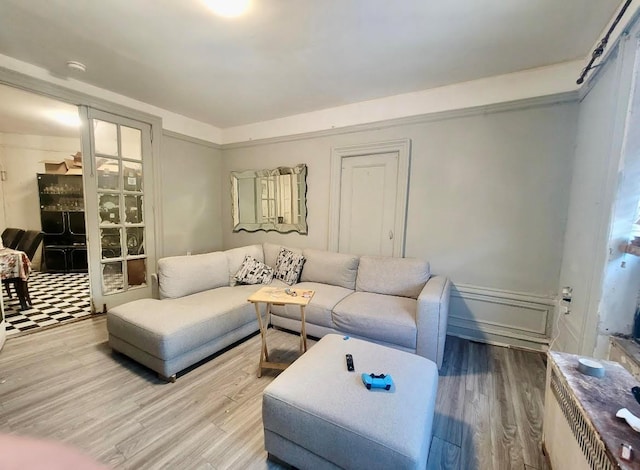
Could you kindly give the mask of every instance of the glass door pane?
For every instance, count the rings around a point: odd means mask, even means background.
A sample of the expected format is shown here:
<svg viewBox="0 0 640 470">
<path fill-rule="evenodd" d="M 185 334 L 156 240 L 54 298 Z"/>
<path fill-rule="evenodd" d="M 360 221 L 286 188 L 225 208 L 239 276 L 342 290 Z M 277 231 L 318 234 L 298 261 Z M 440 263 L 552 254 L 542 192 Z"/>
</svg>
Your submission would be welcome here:
<svg viewBox="0 0 640 470">
<path fill-rule="evenodd" d="M 118 155 L 118 143 L 117 126 L 116 124 L 99 120 L 93 120 L 93 129 L 95 140 L 95 153 L 105 155 Z"/>
<path fill-rule="evenodd" d="M 143 165 L 141 161 L 142 131 L 125 126 L 94 119 L 96 145 L 95 160 L 98 178 L 99 223 L 103 237 L 102 279 L 103 293 L 108 294 L 147 285 L 147 275 L 144 260 L 144 224 L 141 218 L 132 220 L 131 214 L 127 209 L 127 201 L 131 202 L 132 198 L 142 197 L 143 191 Z M 110 244 L 116 239 L 120 245 L 111 250 L 104 250 L 105 233 Z M 127 282 L 130 266 L 135 266 L 135 283 Z M 100 149 L 115 157 L 106 159 Z M 124 231 L 127 236 L 123 239 L 120 235 Z M 131 162 L 131 155 L 136 161 Z"/>
<path fill-rule="evenodd" d="M 121 126 L 122 146 L 122 155 L 127 158 L 135 160 L 142 160 L 142 148 L 141 144 L 142 140 L 142 134 L 140 130 L 124 126 Z"/>
</svg>

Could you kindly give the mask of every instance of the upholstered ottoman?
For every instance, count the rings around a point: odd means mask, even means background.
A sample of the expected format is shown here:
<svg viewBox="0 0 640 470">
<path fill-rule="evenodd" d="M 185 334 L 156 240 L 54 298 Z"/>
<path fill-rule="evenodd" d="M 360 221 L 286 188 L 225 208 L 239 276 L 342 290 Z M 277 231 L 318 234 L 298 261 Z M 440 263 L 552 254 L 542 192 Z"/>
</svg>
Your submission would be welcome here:
<svg viewBox="0 0 640 470">
<path fill-rule="evenodd" d="M 428 459 L 438 381 L 438 372 L 435 363 L 420 356 L 364 341 L 333 334 L 328 334 L 276 378 L 264 391 L 262 408 L 266 451 L 271 455 L 289 464 L 302 469 L 339 468 L 355 469 L 360 468 L 424 469 Z M 391 374 L 394 384 L 390 391 L 377 389 L 367 390 L 360 379 L 363 372 Z M 347 372 L 345 356 L 352 353 L 355 372 Z"/>
</svg>

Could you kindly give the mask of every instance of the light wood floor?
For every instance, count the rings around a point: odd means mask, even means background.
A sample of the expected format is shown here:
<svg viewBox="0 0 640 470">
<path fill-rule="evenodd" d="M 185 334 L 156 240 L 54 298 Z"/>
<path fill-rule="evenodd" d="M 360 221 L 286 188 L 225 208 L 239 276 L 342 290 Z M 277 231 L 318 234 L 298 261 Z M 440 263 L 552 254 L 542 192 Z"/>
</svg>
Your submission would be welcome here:
<svg viewBox="0 0 640 470">
<path fill-rule="evenodd" d="M 112 353 L 107 344 L 105 318 L 94 318 L 25 336 L 9 339 L 0 355 L 0 431 L 60 440 L 75 445 L 113 468 L 136 469 L 211 469 L 280 468 L 266 459 L 261 422 L 261 393 L 278 373 L 265 371 L 261 380 L 256 377 L 260 336 L 256 336 L 180 376 L 175 384 L 162 383 L 153 373 L 123 356 Z M 441 371 L 432 444 L 428 468 L 483 469 L 547 469 L 540 447 L 545 365 L 541 354 L 480 344 L 448 336 L 444 363 Z M 269 330 L 269 342 L 284 361 L 294 359 L 299 339 L 288 332 Z"/>
</svg>

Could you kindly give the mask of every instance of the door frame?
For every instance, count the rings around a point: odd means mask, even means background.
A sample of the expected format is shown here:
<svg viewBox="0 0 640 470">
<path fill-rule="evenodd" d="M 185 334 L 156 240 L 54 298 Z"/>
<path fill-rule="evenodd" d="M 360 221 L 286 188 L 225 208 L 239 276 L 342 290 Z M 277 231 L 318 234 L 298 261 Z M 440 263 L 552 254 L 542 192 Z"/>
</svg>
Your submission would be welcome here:
<svg viewBox="0 0 640 470">
<path fill-rule="evenodd" d="M 331 167 L 329 217 L 329 236 L 328 243 L 330 251 L 338 251 L 339 240 L 342 167 L 342 163 L 344 158 L 391 153 L 398 153 L 397 191 L 395 208 L 396 216 L 394 231 L 393 257 L 403 257 L 405 252 L 405 237 L 409 179 L 411 143 L 409 138 L 372 143 L 360 144 L 331 148 Z"/>
<path fill-rule="evenodd" d="M 85 106 L 126 118 L 143 122 L 151 126 L 151 157 L 153 161 L 153 170 L 152 174 L 154 189 L 153 201 L 155 225 L 154 229 L 155 241 L 155 259 L 149 258 L 147 269 L 150 274 L 157 272 L 157 260 L 164 255 L 164 247 L 162 235 L 163 222 L 162 217 L 162 182 L 160 164 L 162 129 L 162 117 L 128 107 L 124 105 L 72 89 L 38 78 L 8 69 L 0 66 L 0 83 L 9 86 L 45 96 L 80 107 Z M 90 279 L 91 286 L 99 282 L 99 280 Z"/>
</svg>

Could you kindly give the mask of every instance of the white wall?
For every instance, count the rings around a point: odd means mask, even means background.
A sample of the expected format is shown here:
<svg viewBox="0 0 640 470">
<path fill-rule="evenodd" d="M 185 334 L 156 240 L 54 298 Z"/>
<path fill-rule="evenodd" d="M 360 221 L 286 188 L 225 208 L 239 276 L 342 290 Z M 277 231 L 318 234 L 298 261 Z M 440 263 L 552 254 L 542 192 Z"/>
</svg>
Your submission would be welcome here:
<svg viewBox="0 0 640 470">
<path fill-rule="evenodd" d="M 0 223 L 0 232 L 7 227 L 15 227 L 27 230 L 41 230 L 40 213 L 40 207 L 37 182 L 37 173 L 44 173 L 44 165 L 41 160 L 68 158 L 80 150 L 80 139 L 42 136 L 11 134 L 0 134 L 0 162 L 7 173 L 7 181 L 0 181 L 0 191 L 4 216 Z M 40 249 L 34 259 L 34 264 L 37 269 L 40 264 Z"/>
<path fill-rule="evenodd" d="M 568 198 L 575 130 L 576 104 L 566 103 L 419 123 L 379 130 L 223 149 L 225 175 L 234 170 L 257 169 L 306 163 L 309 167 L 307 180 L 309 236 L 274 232 L 232 233 L 231 228 L 230 204 L 223 204 L 224 246 L 229 247 L 264 241 L 269 241 L 321 248 L 327 248 L 329 203 L 330 156 L 332 147 L 408 137 L 412 143 L 406 255 L 428 258 L 435 272 L 447 273 L 458 282 L 552 296 L 556 292 Z M 228 189 L 229 181 L 225 177 L 224 184 Z"/>
<path fill-rule="evenodd" d="M 183 255 L 190 251 L 194 254 L 222 249 L 221 207 L 222 201 L 230 203 L 230 196 L 221 189 L 223 176 L 220 150 L 204 142 L 171 133 L 163 134 L 161 157 L 162 197 L 164 249 L 164 256 Z"/>
<path fill-rule="evenodd" d="M 564 252 L 560 280 L 560 285 L 574 288 L 569 315 L 560 314 L 558 319 L 557 340 L 554 349 L 586 355 L 606 356 L 608 348 L 608 335 L 615 332 L 629 333 L 640 283 L 640 267 L 637 259 L 621 252 L 620 245 L 629 239 L 639 194 L 637 181 L 632 180 L 638 174 L 640 163 L 634 149 L 637 145 L 637 123 L 627 129 L 631 136 L 626 161 L 623 144 L 635 58 L 636 41 L 627 38 L 612 50 L 606 63 L 592 76 L 589 91 L 580 103 L 576 149 Z"/>
<path fill-rule="evenodd" d="M 595 347 L 589 340 L 584 347 L 593 347 L 593 355 L 606 358 L 609 347 L 609 334 L 614 333 L 631 334 L 634 316 L 638 300 L 638 292 L 640 288 L 640 257 L 624 253 L 621 248 L 630 240 L 633 224 L 637 219 L 637 209 L 640 198 L 640 121 L 638 114 L 640 107 L 640 85 L 634 72 L 638 67 L 640 58 L 637 53 L 639 49 L 637 35 L 634 34 L 635 39 L 627 39 L 621 45 L 619 76 L 617 87 L 618 109 L 616 131 L 613 136 L 614 142 L 611 149 L 612 164 L 616 164 L 615 173 L 616 178 L 612 188 L 615 192 L 609 228 L 607 248 L 609 255 L 604 269 L 602 289 L 602 297 L 597 308 L 598 317 Z"/>
<path fill-rule="evenodd" d="M 638 218 L 637 208 L 640 197 L 640 128 L 640 117 L 637 112 L 640 108 L 640 95 L 637 91 L 638 84 L 636 84 L 636 93 L 630 108 L 636 111 L 629 115 L 627 139 L 621 154 L 621 163 L 618 169 L 615 200 L 611 218 L 608 247 L 610 253 L 605 266 L 602 293 L 598 310 L 600 316 L 594 356 L 606 357 L 609 345 L 608 338 L 611 333 L 631 334 L 640 286 L 640 257 L 623 252 L 621 248 L 630 241 L 634 221 Z"/>
<path fill-rule="evenodd" d="M 607 66 L 601 73 L 597 86 L 591 90 L 580 105 L 577 138 L 565 243 L 565 248 L 560 279 L 560 285 L 573 288 L 573 296 L 570 306 L 571 314 L 559 318 L 559 335 L 557 341 L 557 349 L 568 352 L 579 353 L 581 347 L 584 325 L 591 296 L 599 297 L 600 281 L 598 273 L 594 271 L 597 260 L 603 257 L 604 245 L 598 242 L 604 225 L 602 218 L 608 216 L 608 207 L 605 203 L 605 192 L 607 176 L 609 172 L 609 152 L 613 130 L 615 107 L 614 93 L 616 89 L 615 66 Z"/>
<path fill-rule="evenodd" d="M 330 159 L 332 147 L 408 138 L 412 143 L 406 242 L 406 255 L 430 260 L 434 272 L 448 275 L 456 285 L 457 302 L 451 315 L 458 318 L 459 334 L 472 335 L 471 329 L 482 331 L 483 337 L 498 342 L 514 342 L 497 336 L 543 338 L 546 334 L 549 299 L 556 295 L 569 195 L 577 106 L 574 102 L 519 108 L 433 120 L 373 130 L 235 147 L 229 145 L 223 149 L 224 185 L 229 192 L 228 173 L 233 170 L 260 169 L 304 163 L 308 164 L 307 193 L 309 235 L 279 234 L 274 232 L 232 233 L 230 204 L 223 200 L 223 232 L 225 248 L 267 241 L 293 246 L 324 248 L 328 246 Z M 510 307 L 505 311 L 489 297 L 499 298 Z"/>
</svg>

